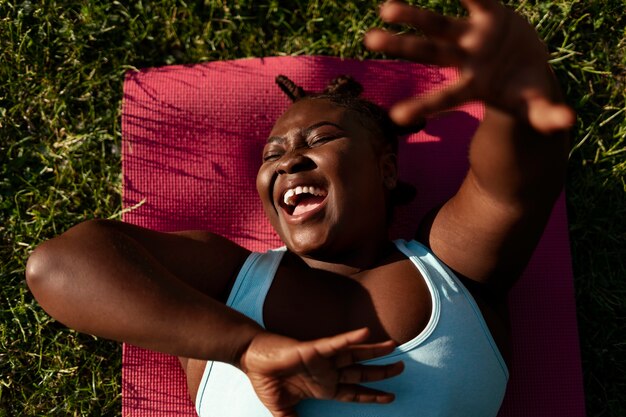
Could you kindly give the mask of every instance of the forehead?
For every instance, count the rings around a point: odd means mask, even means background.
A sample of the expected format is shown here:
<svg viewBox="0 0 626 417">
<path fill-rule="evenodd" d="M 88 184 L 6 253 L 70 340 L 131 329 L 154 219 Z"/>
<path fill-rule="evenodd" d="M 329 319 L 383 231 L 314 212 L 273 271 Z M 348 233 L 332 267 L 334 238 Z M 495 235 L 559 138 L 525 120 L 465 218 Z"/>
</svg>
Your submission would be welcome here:
<svg viewBox="0 0 626 417">
<path fill-rule="evenodd" d="M 275 123 L 271 132 L 270 136 L 278 136 L 285 135 L 294 130 L 301 130 L 322 122 L 329 122 L 339 126 L 343 129 L 351 131 L 358 130 L 365 130 L 357 113 L 347 108 L 337 105 L 326 99 L 304 99 L 293 104 L 281 115 Z"/>
</svg>

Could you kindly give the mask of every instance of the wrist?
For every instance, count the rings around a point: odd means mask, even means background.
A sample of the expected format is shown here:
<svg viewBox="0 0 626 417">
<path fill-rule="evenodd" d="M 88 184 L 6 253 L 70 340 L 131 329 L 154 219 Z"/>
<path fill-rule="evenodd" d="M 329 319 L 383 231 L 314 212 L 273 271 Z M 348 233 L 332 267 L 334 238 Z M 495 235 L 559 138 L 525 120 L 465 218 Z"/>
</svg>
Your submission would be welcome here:
<svg viewBox="0 0 626 417">
<path fill-rule="evenodd" d="M 259 340 L 261 338 L 271 334 L 271 333 L 264 329 L 260 327 L 256 329 L 251 329 L 249 333 L 245 337 L 243 343 L 239 345 L 238 349 L 234 353 L 233 359 L 230 363 L 246 373 L 248 369 L 247 362 L 249 357 L 250 349 L 254 342 Z"/>
</svg>

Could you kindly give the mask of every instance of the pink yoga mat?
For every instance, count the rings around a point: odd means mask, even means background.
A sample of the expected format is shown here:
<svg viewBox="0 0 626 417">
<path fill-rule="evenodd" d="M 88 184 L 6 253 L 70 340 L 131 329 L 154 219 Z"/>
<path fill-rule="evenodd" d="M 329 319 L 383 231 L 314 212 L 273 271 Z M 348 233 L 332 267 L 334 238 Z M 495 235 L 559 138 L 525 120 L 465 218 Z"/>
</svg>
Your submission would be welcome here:
<svg viewBox="0 0 626 417">
<path fill-rule="evenodd" d="M 288 100 L 273 82 L 276 74 L 285 74 L 308 90 L 319 91 L 331 77 L 349 73 L 365 86 L 364 96 L 386 107 L 398 99 L 442 88 L 457 77 L 456 71 L 397 61 L 361 61 L 322 57 L 275 57 L 158 68 L 129 73 L 125 81 L 122 123 L 125 221 L 160 231 L 204 229 L 219 233 L 252 250 L 262 251 L 281 244 L 264 217 L 254 186 L 262 147 L 274 121 L 288 106 Z M 500 417 L 583 417 L 585 413 L 566 214 L 564 200 L 560 198 L 539 246 L 530 264 L 510 298 L 513 333 L 514 357 L 508 389 Z M 467 148 L 469 140 L 483 114 L 483 107 L 473 102 L 429 120 L 426 129 L 401 140 L 399 161 L 402 178 L 414 184 L 418 191 L 417 200 L 399 210 L 393 230 L 396 237 L 411 238 L 425 212 L 451 196 L 458 187 L 467 169 Z M 196 416 L 193 406 L 187 394 L 183 374 L 175 358 L 125 344 L 123 363 L 123 416 Z"/>
</svg>

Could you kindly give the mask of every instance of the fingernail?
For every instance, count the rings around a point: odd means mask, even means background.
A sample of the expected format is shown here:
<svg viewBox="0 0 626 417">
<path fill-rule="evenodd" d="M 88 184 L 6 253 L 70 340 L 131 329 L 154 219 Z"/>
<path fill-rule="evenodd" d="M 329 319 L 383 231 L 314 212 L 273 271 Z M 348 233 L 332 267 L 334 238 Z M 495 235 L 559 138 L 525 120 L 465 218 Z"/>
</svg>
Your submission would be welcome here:
<svg viewBox="0 0 626 417">
<path fill-rule="evenodd" d="M 375 50 L 382 48 L 383 35 L 383 31 L 379 29 L 372 29 L 367 32 L 364 38 L 364 43 L 367 48 Z"/>
</svg>

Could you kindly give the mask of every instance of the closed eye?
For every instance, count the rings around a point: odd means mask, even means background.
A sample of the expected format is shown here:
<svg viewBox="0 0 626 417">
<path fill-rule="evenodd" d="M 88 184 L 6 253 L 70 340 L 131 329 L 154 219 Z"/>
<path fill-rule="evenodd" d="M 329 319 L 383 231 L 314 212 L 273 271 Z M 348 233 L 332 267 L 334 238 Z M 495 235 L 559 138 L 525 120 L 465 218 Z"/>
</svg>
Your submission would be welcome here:
<svg viewBox="0 0 626 417">
<path fill-rule="evenodd" d="M 269 152 L 265 154 L 264 154 L 262 159 L 264 163 L 265 162 L 269 162 L 278 160 L 282 155 L 281 153 L 275 152 Z"/>
<path fill-rule="evenodd" d="M 267 144 L 262 155 L 262 162 L 269 162 L 278 160 L 284 153 L 284 149 L 280 145 L 274 144 Z"/>
<path fill-rule="evenodd" d="M 328 142 L 333 140 L 345 136 L 342 134 L 335 134 L 331 135 L 324 135 L 314 136 L 308 140 L 308 146 L 310 147 L 314 147 L 322 145 Z"/>
</svg>

